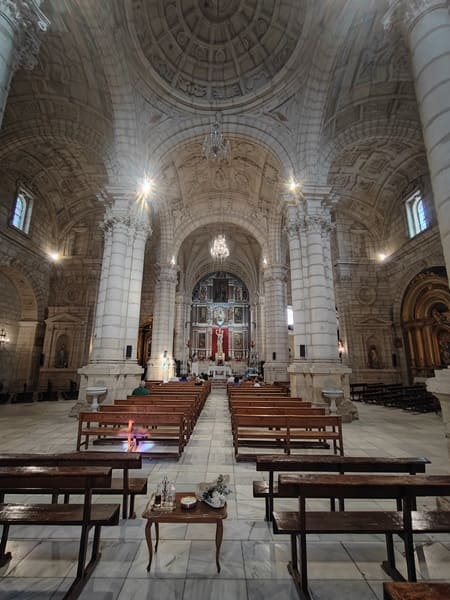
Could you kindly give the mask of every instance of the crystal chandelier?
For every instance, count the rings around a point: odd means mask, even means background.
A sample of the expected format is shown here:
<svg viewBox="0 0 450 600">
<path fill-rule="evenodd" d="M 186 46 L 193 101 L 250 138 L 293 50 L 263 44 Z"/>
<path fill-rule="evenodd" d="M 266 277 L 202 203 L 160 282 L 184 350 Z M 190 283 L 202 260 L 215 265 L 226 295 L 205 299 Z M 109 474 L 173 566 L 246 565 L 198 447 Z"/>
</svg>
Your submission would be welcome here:
<svg viewBox="0 0 450 600">
<path fill-rule="evenodd" d="M 230 253 L 229 249 L 226 242 L 226 239 L 224 235 L 217 235 L 214 239 L 211 245 L 210 250 L 211 255 L 214 260 L 222 261 L 228 257 Z"/>
<path fill-rule="evenodd" d="M 203 142 L 202 151 L 203 156 L 207 159 L 218 160 L 227 160 L 230 156 L 231 149 L 230 142 L 224 139 L 221 130 L 217 112 L 216 114 L 214 122 L 211 127 L 210 133 L 206 135 Z"/>
</svg>

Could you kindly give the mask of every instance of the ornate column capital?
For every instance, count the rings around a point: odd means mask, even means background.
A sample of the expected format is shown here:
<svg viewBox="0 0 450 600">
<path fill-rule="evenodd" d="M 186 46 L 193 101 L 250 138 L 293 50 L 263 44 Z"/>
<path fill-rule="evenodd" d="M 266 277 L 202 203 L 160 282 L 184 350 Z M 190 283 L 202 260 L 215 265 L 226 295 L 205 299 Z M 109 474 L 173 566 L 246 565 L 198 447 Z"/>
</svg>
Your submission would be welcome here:
<svg viewBox="0 0 450 600">
<path fill-rule="evenodd" d="M 170 264 L 158 264 L 159 273 L 158 274 L 158 282 L 165 282 L 167 283 L 176 284 L 178 279 L 177 276 L 177 268 Z"/>
<path fill-rule="evenodd" d="M 278 281 L 287 282 L 287 275 L 288 271 L 286 266 L 281 264 L 275 264 L 266 267 L 264 271 L 264 282 L 274 281 Z"/>
<path fill-rule="evenodd" d="M 383 24 L 386 31 L 390 31 L 394 28 L 398 27 L 402 29 L 406 32 L 410 31 L 417 19 L 427 12 L 440 8 L 446 8 L 450 11 L 450 0 L 390 0 L 390 4 L 383 20 Z"/>
<path fill-rule="evenodd" d="M 41 42 L 40 37 L 40 33 L 46 31 L 51 23 L 40 9 L 41 0 L 0 0 L 0 16 L 7 20 L 13 29 L 17 32 L 16 49 L 12 67 L 15 70 L 20 67 L 32 70 L 37 64 L 37 58 Z"/>
<path fill-rule="evenodd" d="M 137 203 L 135 193 L 124 186 L 106 186 L 97 196 L 98 200 L 106 205 L 104 220 L 101 226 L 104 230 L 113 229 L 120 224 L 128 229 L 134 236 L 146 238 L 151 235 L 152 229 L 149 220 L 149 215 L 146 208 Z"/>
</svg>

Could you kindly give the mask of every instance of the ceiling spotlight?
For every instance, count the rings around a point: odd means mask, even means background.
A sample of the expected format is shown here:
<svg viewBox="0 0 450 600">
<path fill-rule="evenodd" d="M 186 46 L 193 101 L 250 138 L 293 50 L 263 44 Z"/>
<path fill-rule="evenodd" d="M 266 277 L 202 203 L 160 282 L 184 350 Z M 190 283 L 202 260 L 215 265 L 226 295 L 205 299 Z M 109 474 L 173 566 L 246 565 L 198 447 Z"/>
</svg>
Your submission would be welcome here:
<svg viewBox="0 0 450 600">
<path fill-rule="evenodd" d="M 59 252 L 55 251 L 50 251 L 52 252 L 48 252 L 48 255 L 53 262 L 57 262 L 59 261 L 61 257 Z"/>
<path fill-rule="evenodd" d="M 145 198 L 149 195 L 153 188 L 154 184 L 153 180 L 150 178 L 146 176 L 145 175 L 141 183 L 139 191 L 139 195 Z"/>
<path fill-rule="evenodd" d="M 294 180 L 295 179 L 291 179 L 289 183 L 289 188 L 291 192 L 295 192 L 298 186 L 298 182 L 297 184 Z"/>
<path fill-rule="evenodd" d="M 384 262 L 382 261 L 386 260 L 387 256 L 385 253 L 379 253 L 378 256 L 379 261 Z"/>
</svg>

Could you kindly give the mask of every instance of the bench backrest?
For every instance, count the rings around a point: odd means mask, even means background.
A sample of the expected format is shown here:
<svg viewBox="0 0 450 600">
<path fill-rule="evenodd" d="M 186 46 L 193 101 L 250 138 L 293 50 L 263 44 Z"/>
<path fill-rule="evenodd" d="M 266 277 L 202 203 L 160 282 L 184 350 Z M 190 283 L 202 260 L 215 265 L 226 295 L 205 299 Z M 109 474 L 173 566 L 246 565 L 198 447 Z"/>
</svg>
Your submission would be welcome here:
<svg viewBox="0 0 450 600">
<path fill-rule="evenodd" d="M 142 458 L 139 453 L 121 452 L 105 452 L 86 451 L 82 452 L 77 452 L 57 454 L 0 454 L 0 467 L 25 467 L 29 466 L 50 467 L 65 467 L 98 466 L 109 467 L 113 469 L 138 469 L 142 467 Z"/>
<path fill-rule="evenodd" d="M 315 416 L 306 415 L 302 416 L 288 415 L 276 415 L 272 416 L 262 415 L 241 415 L 237 414 L 234 419 L 237 426 L 248 427 L 277 427 L 304 428 L 309 427 L 313 428 L 322 427 L 341 427 L 342 419 L 340 416 L 332 415 Z"/>
<path fill-rule="evenodd" d="M 260 416 L 287 415 L 297 416 L 312 415 L 326 415 L 329 410 L 325 408 L 299 407 L 281 407 L 270 405 L 272 406 L 257 406 L 253 407 L 243 406 L 236 406 L 232 408 L 232 418 L 237 415 L 256 415 Z"/>
<path fill-rule="evenodd" d="M 137 424 L 154 425 L 171 425 L 176 424 L 181 426 L 184 420 L 183 414 L 174 413 L 170 414 L 164 413 L 159 413 L 139 414 L 131 412 L 121 412 L 120 414 L 104 412 L 80 412 L 79 417 L 79 423 L 117 424 L 118 425 L 122 424 L 127 425 L 130 420 Z"/>
<path fill-rule="evenodd" d="M 398 458 L 388 457 L 362 457 L 330 455 L 307 455 L 283 456 L 277 455 L 257 455 L 256 460 L 256 470 L 272 472 L 277 471 L 314 471 L 347 473 L 351 472 L 372 473 L 425 473 L 426 465 L 432 462 L 424 457 L 402 457 Z"/>
<path fill-rule="evenodd" d="M 106 488 L 111 486 L 111 477 L 112 471 L 110 468 L 90 467 L 40 467 L 31 466 L 27 467 L 0 467 L 0 489 L 6 491 L 9 489 L 51 490 L 63 488 L 81 490 L 79 489 L 91 490 L 95 488 Z"/>
</svg>

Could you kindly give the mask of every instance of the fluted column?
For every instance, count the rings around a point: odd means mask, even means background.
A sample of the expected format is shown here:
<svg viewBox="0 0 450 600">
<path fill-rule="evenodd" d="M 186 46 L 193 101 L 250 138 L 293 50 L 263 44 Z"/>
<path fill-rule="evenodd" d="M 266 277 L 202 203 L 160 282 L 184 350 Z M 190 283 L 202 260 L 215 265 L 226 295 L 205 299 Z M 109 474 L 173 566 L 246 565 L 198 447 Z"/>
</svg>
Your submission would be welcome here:
<svg viewBox="0 0 450 600">
<path fill-rule="evenodd" d="M 163 365 L 166 369 L 166 363 L 170 362 L 170 368 L 172 368 L 172 360 L 175 307 L 175 296 L 177 280 L 177 267 L 171 264 L 161 264 L 159 267 L 159 274 L 155 292 L 152 343 L 152 353 L 148 365 L 148 374 L 151 379 L 163 379 Z"/>
<path fill-rule="evenodd" d="M 138 338 L 142 282 L 146 241 L 151 231 L 147 212 L 140 204 L 136 204 L 136 194 L 131 185 L 108 185 L 101 198 L 107 203 L 103 225 L 105 234 L 104 247 L 95 318 L 93 348 L 88 364 L 77 371 L 81 375 L 79 401 L 85 400 L 86 388 L 99 385 L 106 386 L 108 390 L 108 401 L 126 397 L 137 384 L 142 374 L 142 367 L 137 364 L 137 342 Z"/>
<path fill-rule="evenodd" d="M 408 41 L 411 53 L 415 86 L 427 155 L 435 204 L 447 270 L 450 274 L 450 96 L 450 0 L 391 0 L 385 23 L 386 27 L 398 26 L 403 32 Z"/>
<path fill-rule="evenodd" d="M 307 356 L 310 360 L 329 361 L 338 361 L 337 330 L 333 276 L 331 268 L 330 249 L 331 217 L 328 201 L 329 188 L 312 187 L 304 189 L 304 200 L 300 207 L 300 235 L 306 242 L 307 278 L 305 285 L 305 294 L 308 299 L 307 311 L 309 315 L 309 322 L 305 326 L 309 331 L 309 338 L 310 342 L 307 348 Z"/>
<path fill-rule="evenodd" d="M 276 380 L 283 381 L 287 379 L 288 351 L 287 312 L 286 287 L 287 271 L 285 265 L 267 265 L 264 271 L 264 276 L 265 296 L 266 300 L 265 307 L 266 330 L 265 347 L 266 363 L 264 367 L 265 377 L 268 382 L 272 382 Z"/>
<path fill-rule="evenodd" d="M 447 272 L 450 273 L 450 92 L 450 0 L 391 0 L 389 9 L 385 22 L 387 28 L 398 27 L 402 29 L 410 47 L 415 86 L 434 198 Z M 437 395 L 441 403 L 443 419 L 448 433 L 450 429 L 450 369 L 436 371 L 436 376 L 427 380 L 427 389 Z M 447 498 L 447 510 L 450 504 Z"/>
<path fill-rule="evenodd" d="M 129 212 L 123 205 L 123 194 L 117 205 L 109 208 L 106 213 L 104 221 L 105 241 L 95 323 L 93 351 L 89 362 L 121 361 L 125 358 L 127 345 L 132 346 L 131 360 L 136 360 L 136 342 L 138 335 L 140 306 L 145 245 L 150 229 L 147 218 Z"/>
<path fill-rule="evenodd" d="M 303 262 L 300 236 L 299 234 L 300 224 L 298 208 L 298 202 L 294 199 L 289 197 L 287 205 L 287 232 L 289 248 L 291 286 L 292 304 L 294 323 L 294 354 L 291 358 L 294 360 L 300 358 L 300 345 L 307 347 L 310 345 L 310 337 L 306 325 L 305 283 L 304 260 Z"/>
<path fill-rule="evenodd" d="M 39 33 L 48 30 L 49 22 L 40 9 L 41 0 L 0 0 L 0 127 L 2 122 L 6 103 L 12 78 L 16 70 L 21 66 L 31 70 L 37 63 L 37 56 L 40 45 Z"/>
</svg>

